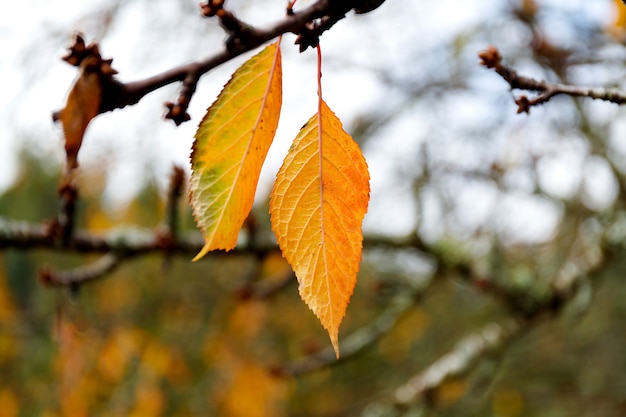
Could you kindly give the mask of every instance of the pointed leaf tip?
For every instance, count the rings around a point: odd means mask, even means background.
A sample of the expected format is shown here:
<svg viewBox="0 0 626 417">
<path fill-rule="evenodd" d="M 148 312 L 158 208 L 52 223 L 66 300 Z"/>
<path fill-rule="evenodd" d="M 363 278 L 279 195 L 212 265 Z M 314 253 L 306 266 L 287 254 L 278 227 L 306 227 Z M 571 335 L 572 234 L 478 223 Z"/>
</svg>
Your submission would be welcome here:
<svg viewBox="0 0 626 417">
<path fill-rule="evenodd" d="M 230 250 L 235 247 L 242 224 L 251 210 L 261 169 L 276 131 L 282 103 L 282 79 L 280 50 L 278 44 L 273 43 L 239 67 L 208 111 L 200 124 L 196 133 L 191 157 L 192 173 L 190 180 L 191 203 L 195 219 L 203 234 L 206 244 L 194 260 L 198 260 L 211 250 L 220 249 Z"/>
<path fill-rule="evenodd" d="M 211 251 L 211 248 L 209 244 L 205 243 L 205 244 L 202 248 L 199 253 L 195 255 L 195 256 L 192 260 L 192 262 L 196 262 L 204 257 L 207 253 Z"/>
<path fill-rule="evenodd" d="M 329 334 L 335 353 L 339 358 L 338 331 L 354 289 L 362 252 L 362 223 L 369 201 L 369 175 L 367 165 L 360 148 L 343 129 L 340 121 L 322 100 L 320 111 L 307 122 L 294 141 L 277 176 L 270 198 L 271 223 L 284 256 L 292 266 L 299 282 L 299 290 L 301 297 L 318 318 Z"/>
</svg>

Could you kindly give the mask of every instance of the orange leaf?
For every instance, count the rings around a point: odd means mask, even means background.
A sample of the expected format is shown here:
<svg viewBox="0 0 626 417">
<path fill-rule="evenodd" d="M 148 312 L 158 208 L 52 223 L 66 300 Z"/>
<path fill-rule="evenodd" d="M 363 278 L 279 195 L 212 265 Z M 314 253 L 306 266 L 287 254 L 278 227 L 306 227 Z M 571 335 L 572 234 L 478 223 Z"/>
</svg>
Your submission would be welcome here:
<svg viewBox="0 0 626 417">
<path fill-rule="evenodd" d="M 245 362 L 236 367 L 229 369 L 229 378 L 223 391 L 224 397 L 219 399 L 220 404 L 219 415 L 226 417 L 268 417 L 286 415 L 284 406 L 288 392 L 286 381 L 276 378 L 269 374 L 267 370 L 251 362 Z"/>
<path fill-rule="evenodd" d="M 68 96 L 65 108 L 60 111 L 55 117 L 61 121 L 63 127 L 65 138 L 65 147 L 68 169 L 73 169 L 78 166 L 77 159 L 77 155 L 80 149 L 86 129 L 91 120 L 99 113 L 102 91 L 99 73 L 93 68 L 98 65 L 97 57 L 87 57 L 82 62 L 80 68 L 80 73 L 73 86 Z"/>
<path fill-rule="evenodd" d="M 283 254 L 292 267 L 298 279 L 301 298 L 306 302 L 328 332 L 338 358 L 338 331 L 354 288 L 362 254 L 362 221 L 366 212 L 369 199 L 369 175 L 366 162 L 359 147 L 343 129 L 340 121 L 320 98 L 320 111 L 307 122 L 296 138 L 279 172 L 271 195 L 270 206 L 272 226 Z"/>
<path fill-rule="evenodd" d="M 191 157 L 192 171 L 190 182 L 191 202 L 195 219 L 203 233 L 206 244 L 194 260 L 199 259 L 211 250 L 218 249 L 230 250 L 236 246 L 239 231 L 253 204 L 260 171 L 276 131 L 282 102 L 282 86 L 281 57 L 278 43 L 273 43 L 246 62 L 236 71 L 215 102 L 208 110 L 196 133 Z"/>
<path fill-rule="evenodd" d="M 615 37 L 615 38 L 623 40 L 625 36 L 626 32 L 626 8 L 622 0 L 614 0 L 614 17 L 613 21 L 608 28 L 609 33 Z"/>
</svg>

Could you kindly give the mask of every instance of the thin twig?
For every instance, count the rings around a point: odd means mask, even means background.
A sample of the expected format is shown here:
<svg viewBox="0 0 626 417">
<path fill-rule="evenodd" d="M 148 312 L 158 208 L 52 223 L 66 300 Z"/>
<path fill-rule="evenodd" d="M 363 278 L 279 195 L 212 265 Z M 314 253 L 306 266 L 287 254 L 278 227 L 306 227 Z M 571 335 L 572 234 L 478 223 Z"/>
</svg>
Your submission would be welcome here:
<svg viewBox="0 0 626 417">
<path fill-rule="evenodd" d="M 178 166 L 174 166 L 172 172 L 167 195 L 165 221 L 165 233 L 167 237 L 173 244 L 177 239 L 179 224 L 179 206 L 181 196 L 182 196 L 186 177 L 184 169 Z"/>
<path fill-rule="evenodd" d="M 122 258 L 114 254 L 106 254 L 97 261 L 91 264 L 81 266 L 74 269 L 63 271 L 56 271 L 50 268 L 43 268 L 40 272 L 40 280 L 46 284 L 52 286 L 75 287 L 102 277 L 108 274 L 121 264 Z"/>
<path fill-rule="evenodd" d="M 514 100 L 518 106 L 517 113 L 529 113 L 531 107 L 545 103 L 555 96 L 563 94 L 575 97 L 586 97 L 611 102 L 620 105 L 626 103 L 626 92 L 612 88 L 593 88 L 569 85 L 536 80 L 532 78 L 519 75 L 515 70 L 502 64 L 502 56 L 495 46 L 490 46 L 478 54 L 481 61 L 481 65 L 493 70 L 497 73 L 510 85 L 511 89 L 525 90 L 539 92 L 534 98 L 530 98 L 523 94 Z"/>
<path fill-rule="evenodd" d="M 75 223 L 76 202 L 78 195 L 78 190 L 69 173 L 62 180 L 58 192 L 60 200 L 59 214 L 51 229 L 49 231 L 55 239 L 60 239 L 61 246 L 65 248 L 70 247 L 73 236 Z"/>
</svg>

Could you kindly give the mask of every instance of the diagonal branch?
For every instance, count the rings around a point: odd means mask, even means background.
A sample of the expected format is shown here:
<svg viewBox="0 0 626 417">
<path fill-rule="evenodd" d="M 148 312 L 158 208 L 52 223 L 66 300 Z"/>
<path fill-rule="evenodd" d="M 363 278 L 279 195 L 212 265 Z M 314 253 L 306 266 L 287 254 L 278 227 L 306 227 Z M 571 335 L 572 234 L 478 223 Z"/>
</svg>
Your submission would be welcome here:
<svg viewBox="0 0 626 417">
<path fill-rule="evenodd" d="M 369 325 L 357 330 L 345 338 L 341 345 L 342 356 L 338 361 L 334 350 L 330 346 L 312 355 L 307 356 L 296 361 L 275 367 L 271 370 L 272 374 L 283 377 L 296 377 L 343 363 L 362 353 L 390 331 L 403 316 L 415 306 L 415 300 L 425 288 L 412 294 L 405 294 L 400 296 Z"/>
<path fill-rule="evenodd" d="M 81 284 L 98 279 L 110 273 L 121 264 L 123 258 L 113 254 L 106 254 L 92 264 L 83 265 L 74 269 L 63 271 L 57 271 L 47 267 L 41 269 L 39 273 L 41 281 L 48 285 L 64 287 L 77 288 Z"/>
<path fill-rule="evenodd" d="M 306 34 L 310 36 L 312 22 L 319 20 L 325 22 L 323 26 L 315 25 L 315 35 L 319 36 L 324 31 L 343 18 L 353 5 L 351 1 L 341 2 L 326 0 L 319 0 L 301 11 L 288 13 L 283 19 L 264 29 L 258 29 L 237 20 L 240 26 L 245 29 L 244 33 L 235 33 L 229 28 L 230 37 L 222 49 L 203 59 L 173 68 L 145 79 L 127 83 L 123 83 L 115 79 L 103 89 L 103 95 L 99 113 L 111 111 L 118 108 L 136 104 L 146 95 L 160 88 L 175 82 L 183 82 L 183 89 L 177 103 L 165 103 L 169 110 L 166 117 L 179 124 L 189 119 L 186 110 L 197 83 L 200 77 L 214 68 L 285 33 Z"/>
<path fill-rule="evenodd" d="M 563 94 L 575 97 L 586 97 L 611 102 L 620 105 L 626 103 L 626 92 L 611 88 L 593 88 L 574 86 L 565 84 L 542 81 L 520 75 L 513 69 L 502 64 L 502 56 L 495 46 L 490 46 L 485 50 L 478 53 L 482 65 L 493 70 L 497 73 L 510 85 L 511 89 L 516 89 L 529 91 L 533 91 L 538 93 L 534 98 L 530 98 L 525 95 L 516 98 L 515 102 L 518 106 L 518 113 L 529 113 L 532 106 L 540 105 L 545 103 L 555 96 Z"/>
<path fill-rule="evenodd" d="M 428 398 L 431 392 L 442 385 L 446 381 L 452 378 L 459 377 L 470 371 L 478 361 L 489 353 L 493 353 L 503 348 L 516 336 L 528 327 L 528 322 L 511 318 L 499 324 L 491 323 L 484 326 L 480 331 L 470 334 L 460 341 L 454 349 L 433 363 L 420 373 L 414 376 L 403 385 L 396 389 L 393 397 L 394 403 L 398 406 L 408 405 L 421 398 Z"/>
</svg>

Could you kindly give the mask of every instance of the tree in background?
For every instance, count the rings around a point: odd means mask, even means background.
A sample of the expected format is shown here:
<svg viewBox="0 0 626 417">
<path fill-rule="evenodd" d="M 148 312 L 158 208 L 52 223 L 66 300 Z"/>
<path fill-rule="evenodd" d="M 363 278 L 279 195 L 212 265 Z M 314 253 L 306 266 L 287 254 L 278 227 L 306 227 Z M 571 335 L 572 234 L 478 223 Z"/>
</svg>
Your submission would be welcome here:
<svg viewBox="0 0 626 417">
<path fill-rule="evenodd" d="M 335 71 L 359 74 L 359 81 L 383 87 L 372 110 L 362 109 L 343 125 L 364 151 L 372 174 L 371 220 L 365 220 L 362 263 L 342 329 L 338 361 L 319 323 L 297 296 L 293 268 L 284 260 L 271 232 L 267 193 L 258 198 L 233 250 L 209 253 L 200 263 L 188 262 L 205 244 L 187 205 L 180 201 L 190 172 L 185 168 L 170 169 L 169 181 L 145 182 L 134 200 L 114 217 L 102 201 L 108 170 L 86 160 L 77 176 L 23 154 L 24 173 L 0 199 L 0 244 L 4 269 L 0 276 L 0 415 L 122 415 L 331 416 L 468 415 L 622 415 L 625 407 L 623 301 L 624 175 L 621 107 L 624 95 L 623 9 L 620 2 L 603 2 L 603 6 L 545 1 L 491 2 L 458 27 L 433 19 L 446 5 L 410 4 L 396 0 L 362 16 L 338 12 L 321 0 L 293 8 L 277 31 L 258 32 L 239 19 L 234 0 L 226 15 L 211 1 L 202 8 L 228 30 L 224 61 L 289 31 L 296 32 L 302 48 L 315 47 L 320 35 L 324 48 L 339 40 L 329 37 L 354 21 L 347 43 L 368 52 L 364 57 L 331 50 L 325 56 L 324 81 Z M 170 81 L 183 81 L 179 98 L 168 105 L 168 115 L 180 123 L 203 87 L 177 73 Z M 97 11 L 105 38 L 129 5 Z M 103 91 L 119 88 L 111 63 L 101 57 L 98 74 L 111 76 Z M 90 117 L 139 98 L 125 91 L 127 102 L 115 102 L 79 113 Z M 323 89 L 330 105 L 342 94 L 339 82 Z M 67 57 L 70 63 L 90 46 L 77 41 Z M 460 8 L 444 15 L 447 23 L 463 12 Z M 78 150 L 67 151 L 71 167 Z M 285 81 L 285 95 L 297 88 Z M 356 1 L 349 9 L 368 7 Z"/>
</svg>

